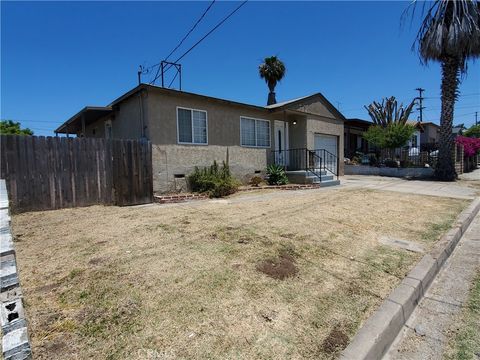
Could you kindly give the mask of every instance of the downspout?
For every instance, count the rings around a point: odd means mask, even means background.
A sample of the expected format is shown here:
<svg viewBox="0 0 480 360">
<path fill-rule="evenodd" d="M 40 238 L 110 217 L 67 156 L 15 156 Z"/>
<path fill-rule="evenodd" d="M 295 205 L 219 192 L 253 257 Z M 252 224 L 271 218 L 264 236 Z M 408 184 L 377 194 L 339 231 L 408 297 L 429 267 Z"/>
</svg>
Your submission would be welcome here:
<svg viewBox="0 0 480 360">
<path fill-rule="evenodd" d="M 85 120 L 85 116 L 86 115 L 82 114 L 81 119 L 82 133 L 82 137 L 86 137 L 86 131 Z"/>
<path fill-rule="evenodd" d="M 139 93 L 139 106 L 140 120 L 141 134 L 141 138 L 144 139 L 145 137 L 145 126 L 143 106 L 143 91 L 142 89 Z"/>
</svg>

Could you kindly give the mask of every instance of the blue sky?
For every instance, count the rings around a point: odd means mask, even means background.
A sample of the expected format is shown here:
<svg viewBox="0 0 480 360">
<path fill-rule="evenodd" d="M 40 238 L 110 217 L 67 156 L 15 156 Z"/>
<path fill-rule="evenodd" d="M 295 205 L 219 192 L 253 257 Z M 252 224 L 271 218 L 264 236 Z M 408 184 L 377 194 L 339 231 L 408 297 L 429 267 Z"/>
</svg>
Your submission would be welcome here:
<svg viewBox="0 0 480 360">
<path fill-rule="evenodd" d="M 416 87 L 426 88 L 424 121 L 438 122 L 440 110 L 440 66 L 434 63 L 426 67 L 421 65 L 417 56 L 411 49 L 420 19 L 400 27 L 401 14 L 409 2 L 325 2 L 263 2 L 249 1 L 237 13 L 182 60 L 184 90 L 259 105 L 266 104 L 267 87 L 259 77 L 257 68 L 263 57 L 277 55 L 286 63 L 287 75 L 276 90 L 278 102 L 321 91 L 347 117 L 369 118 L 362 105 L 392 95 L 407 103 L 417 95 Z M 137 69 L 140 64 L 147 66 L 155 64 L 169 53 L 206 8 L 210 2 L 1 2 L 1 118 L 20 121 L 40 135 L 51 135 L 53 129 L 86 105 L 105 105 L 137 84 Z M 455 110 L 455 122 L 470 125 L 474 122 L 474 111 L 480 111 L 480 64 L 469 63 L 469 71 L 460 88 L 462 94 Z M 201 23 L 171 59 L 176 59 L 239 3 L 235 2 L 216 2 Z"/>
</svg>

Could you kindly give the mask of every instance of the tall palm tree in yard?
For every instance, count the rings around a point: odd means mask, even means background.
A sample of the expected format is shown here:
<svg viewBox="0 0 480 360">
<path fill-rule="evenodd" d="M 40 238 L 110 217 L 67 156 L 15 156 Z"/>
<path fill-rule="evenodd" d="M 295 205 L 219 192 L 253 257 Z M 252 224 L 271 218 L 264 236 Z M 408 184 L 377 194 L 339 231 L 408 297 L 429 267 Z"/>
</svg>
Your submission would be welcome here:
<svg viewBox="0 0 480 360">
<path fill-rule="evenodd" d="M 284 63 L 275 56 L 264 58 L 264 62 L 259 66 L 259 74 L 262 79 L 264 79 L 268 86 L 269 90 L 267 105 L 276 104 L 275 92 L 275 88 L 278 82 L 281 81 L 285 74 L 286 70 Z"/>
<path fill-rule="evenodd" d="M 440 180 L 451 181 L 455 180 L 456 175 L 453 157 L 454 143 L 452 128 L 454 105 L 459 93 L 458 89 L 462 75 L 466 74 L 467 68 L 467 61 L 480 56 L 480 3 L 475 0 L 437 0 L 424 4 L 428 9 L 417 36 L 416 42 L 421 60 L 425 64 L 433 60 L 441 63 L 442 74 L 441 91 L 440 144 L 438 162 L 434 175 Z"/>
</svg>

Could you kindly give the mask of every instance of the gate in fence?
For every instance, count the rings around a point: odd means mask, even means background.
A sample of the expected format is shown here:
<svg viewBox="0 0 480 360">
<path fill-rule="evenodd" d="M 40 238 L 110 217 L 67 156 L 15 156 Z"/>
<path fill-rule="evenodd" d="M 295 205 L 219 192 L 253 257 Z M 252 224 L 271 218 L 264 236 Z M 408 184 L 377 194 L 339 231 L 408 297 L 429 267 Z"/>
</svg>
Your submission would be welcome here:
<svg viewBox="0 0 480 360">
<path fill-rule="evenodd" d="M 125 206 L 152 202 L 153 194 L 152 159 L 151 142 L 136 140 L 111 140 L 92 138 L 74 138 L 0 135 L 0 177 L 6 180 L 13 212 L 55 209 L 100 204 Z"/>
</svg>

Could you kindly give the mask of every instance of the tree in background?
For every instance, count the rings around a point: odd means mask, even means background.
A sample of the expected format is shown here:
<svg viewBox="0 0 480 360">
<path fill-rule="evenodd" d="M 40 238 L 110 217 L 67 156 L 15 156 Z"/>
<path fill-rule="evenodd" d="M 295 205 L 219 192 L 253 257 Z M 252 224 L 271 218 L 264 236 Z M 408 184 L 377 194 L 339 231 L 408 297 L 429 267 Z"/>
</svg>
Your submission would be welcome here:
<svg viewBox="0 0 480 360">
<path fill-rule="evenodd" d="M 0 134 L 5 135 L 33 135 L 33 131 L 28 128 L 21 129 L 21 125 L 19 122 L 15 122 L 11 120 L 1 120 L 0 123 Z"/>
<path fill-rule="evenodd" d="M 468 137 L 479 138 L 480 138 L 480 125 L 472 125 L 471 127 L 464 132 L 464 136 Z"/>
<path fill-rule="evenodd" d="M 286 69 L 284 63 L 275 56 L 264 58 L 264 62 L 259 66 L 259 74 L 262 79 L 264 79 L 269 89 L 269 93 L 268 98 L 267 105 L 271 105 L 276 103 L 275 90 L 277 83 L 281 81 L 285 75 Z"/>
<path fill-rule="evenodd" d="M 416 130 L 414 125 L 407 122 L 415 104 L 415 99 L 406 108 L 402 104 L 398 105 L 397 101 L 394 96 L 383 99 L 381 103 L 375 101 L 371 104 L 365 107 L 373 121 L 373 125 L 363 134 L 364 138 L 371 144 L 381 149 L 391 149 L 404 146 L 412 136 Z"/>
<path fill-rule="evenodd" d="M 416 39 L 416 43 L 421 60 L 425 64 L 432 60 L 440 62 L 442 67 L 440 134 L 438 162 L 434 172 L 437 179 L 447 181 L 453 181 L 456 177 L 453 155 L 454 147 L 454 140 L 452 132 L 452 125 L 454 109 L 454 105 L 458 95 L 458 89 L 460 81 L 460 75 L 467 73 L 467 60 L 476 58 L 480 56 L 480 6 L 478 1 L 470 0 L 458 0 L 454 1 L 442 0 L 437 0 L 432 3 L 428 2 L 423 3 L 424 9 L 427 8 L 426 15 L 422 23 Z"/>
</svg>

